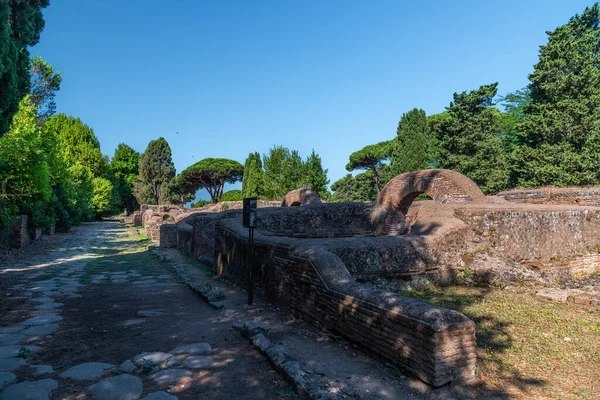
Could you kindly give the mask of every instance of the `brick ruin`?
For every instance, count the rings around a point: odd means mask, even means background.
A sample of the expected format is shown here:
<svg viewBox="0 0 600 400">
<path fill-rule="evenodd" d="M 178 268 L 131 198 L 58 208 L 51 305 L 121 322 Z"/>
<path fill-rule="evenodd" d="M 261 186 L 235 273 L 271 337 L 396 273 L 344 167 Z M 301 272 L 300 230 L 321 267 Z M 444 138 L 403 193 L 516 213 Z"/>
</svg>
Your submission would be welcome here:
<svg viewBox="0 0 600 400">
<path fill-rule="evenodd" d="M 442 170 L 426 170 L 401 175 L 391 180 L 382 191 L 378 201 L 370 203 L 323 203 L 303 200 L 303 194 L 312 199 L 313 194 L 300 190 L 289 193 L 283 203 L 300 207 L 281 207 L 279 203 L 259 201 L 258 224 L 255 234 L 256 279 L 269 300 L 312 322 L 336 332 L 391 360 L 400 367 L 434 386 L 471 379 L 475 370 L 475 324 L 462 314 L 377 289 L 367 282 L 380 278 L 408 278 L 425 274 L 440 279 L 448 278 L 461 264 L 465 254 L 489 252 L 508 260 L 534 260 L 545 261 L 585 254 L 600 243 L 600 209 L 597 205 L 533 204 L 520 203 L 504 196 L 485 196 L 471 180 L 454 171 Z M 241 209 L 229 207 L 220 212 L 181 212 L 174 217 L 174 222 L 160 225 L 160 246 L 176 248 L 212 268 L 215 273 L 245 288 L 248 250 L 248 230 L 242 227 Z M 428 194 L 433 200 L 415 201 L 420 193 Z"/>
</svg>

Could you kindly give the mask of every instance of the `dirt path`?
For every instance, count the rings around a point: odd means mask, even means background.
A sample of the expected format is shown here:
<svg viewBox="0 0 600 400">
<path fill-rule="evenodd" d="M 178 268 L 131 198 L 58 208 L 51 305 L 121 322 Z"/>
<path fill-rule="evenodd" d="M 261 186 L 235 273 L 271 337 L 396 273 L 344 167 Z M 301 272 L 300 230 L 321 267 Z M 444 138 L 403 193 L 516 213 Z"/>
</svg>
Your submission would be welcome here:
<svg viewBox="0 0 600 400">
<path fill-rule="evenodd" d="M 182 399 L 275 399 L 295 397 L 289 387 L 260 354 L 231 327 L 231 322 L 210 307 L 186 286 L 180 283 L 132 232 L 119 223 L 105 222 L 82 225 L 36 252 L 35 245 L 30 249 L 31 255 L 0 264 L 0 400 L 26 398 L 33 393 L 39 394 L 39 399 L 64 399 L 141 398 L 151 393 L 163 391 Z M 190 344 L 197 345 L 180 351 L 176 347 Z M 155 352 L 137 358 L 142 352 Z"/>
</svg>

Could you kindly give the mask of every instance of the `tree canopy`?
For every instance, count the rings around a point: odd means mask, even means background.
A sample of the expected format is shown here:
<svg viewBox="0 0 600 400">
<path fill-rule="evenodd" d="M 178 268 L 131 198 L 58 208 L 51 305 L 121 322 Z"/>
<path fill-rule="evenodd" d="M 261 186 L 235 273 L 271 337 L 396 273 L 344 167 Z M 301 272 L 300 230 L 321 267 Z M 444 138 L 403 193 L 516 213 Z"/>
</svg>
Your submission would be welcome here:
<svg viewBox="0 0 600 400">
<path fill-rule="evenodd" d="M 376 200 L 378 195 L 371 169 L 367 171 L 353 176 L 349 174 L 332 184 L 331 188 L 334 192 L 330 199 L 333 202 L 360 202 Z"/>
<path fill-rule="evenodd" d="M 242 179 L 244 170 L 243 166 L 238 162 L 233 160 L 222 158 L 206 158 L 190 166 L 181 172 L 177 179 L 178 184 L 186 187 L 198 189 L 203 188 L 207 190 L 214 204 L 219 202 L 222 196 L 225 183 L 235 183 Z"/>
<path fill-rule="evenodd" d="M 424 169 L 428 168 L 431 157 L 430 150 L 431 136 L 426 115 L 422 109 L 415 109 L 403 114 L 397 128 L 397 136 L 392 142 L 392 154 L 390 164 L 388 170 L 388 176 L 391 178 L 402 173 Z"/>
<path fill-rule="evenodd" d="M 249 154 L 245 162 L 242 183 L 242 197 L 263 197 L 265 194 L 265 189 L 264 172 L 262 166 L 262 162 L 260 154 L 257 152 Z"/>
<path fill-rule="evenodd" d="M 0 137 L 8 130 L 13 116 L 17 111 L 20 102 L 29 91 L 30 85 L 30 57 L 28 47 L 36 44 L 39 40 L 40 34 L 44 27 L 44 21 L 41 9 L 49 6 L 49 0 L 6 0 L 0 2 L 0 53 Z"/>
<path fill-rule="evenodd" d="M 385 161 L 389 159 L 391 155 L 393 147 L 393 141 L 385 141 L 375 144 L 366 146 L 360 150 L 351 154 L 349 158 L 349 162 L 346 166 L 346 170 L 351 171 L 358 169 L 370 170 L 372 173 L 376 188 L 378 194 L 381 190 L 381 177 L 377 167 L 383 165 Z"/>
<path fill-rule="evenodd" d="M 139 174 L 139 168 L 140 154 L 125 143 L 120 143 L 115 150 L 115 152 L 110 164 L 116 197 L 115 202 L 121 211 L 124 207 L 130 215 L 138 205 L 133 192 L 133 183 L 137 181 Z"/>
<path fill-rule="evenodd" d="M 537 186 L 551 184 L 560 186 L 571 185 L 591 185 L 600 183 L 600 8 L 597 3 L 580 14 L 571 18 L 568 23 L 548 33 L 548 43 L 540 47 L 539 60 L 529 78 L 530 103 L 524 108 L 524 119 L 520 126 L 519 144 L 514 153 L 515 167 L 518 184 L 528 186 Z"/>
<path fill-rule="evenodd" d="M 151 204 L 160 204 L 161 196 L 161 188 L 164 183 L 168 183 L 175 177 L 176 171 L 172 159 L 172 155 L 170 147 L 168 143 L 163 137 L 150 141 L 145 152 L 141 156 L 139 166 L 139 181 L 135 186 L 134 192 L 137 200 L 141 204 L 151 202 Z"/>
<path fill-rule="evenodd" d="M 495 131 L 497 110 L 493 106 L 493 99 L 497 92 L 497 82 L 469 92 L 454 93 L 454 100 L 447 109 L 448 117 L 439 121 L 435 129 L 435 133 L 438 141 L 438 161 L 440 167 L 459 171 L 470 178 L 479 185 L 484 192 L 490 193 L 507 188 L 509 177 L 508 164 L 500 136 Z"/>
<path fill-rule="evenodd" d="M 40 55 L 32 59 L 30 67 L 31 81 L 31 85 L 29 93 L 30 98 L 33 104 L 37 106 L 37 113 L 43 120 L 53 115 L 56 111 L 55 95 L 60 88 L 62 81 L 62 77 L 59 72 L 55 72 L 54 67 L 45 61 Z"/>
<path fill-rule="evenodd" d="M 321 158 L 313 149 L 311 153 L 303 164 L 303 170 L 301 184 L 302 186 L 311 190 L 317 194 L 319 198 L 326 199 L 330 196 L 327 187 L 330 181 L 327 176 L 328 169 L 323 169 Z"/>
</svg>

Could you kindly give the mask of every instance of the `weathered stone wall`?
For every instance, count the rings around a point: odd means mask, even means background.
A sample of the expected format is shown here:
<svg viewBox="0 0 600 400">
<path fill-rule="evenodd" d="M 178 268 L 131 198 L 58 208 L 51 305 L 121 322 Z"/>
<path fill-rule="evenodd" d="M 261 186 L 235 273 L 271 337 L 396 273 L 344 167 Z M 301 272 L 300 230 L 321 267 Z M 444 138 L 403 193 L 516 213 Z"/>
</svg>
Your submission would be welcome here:
<svg viewBox="0 0 600 400">
<path fill-rule="evenodd" d="M 255 237 L 256 255 L 259 264 L 256 269 L 257 279 L 262 285 L 271 301 L 289 306 L 292 311 L 343 335 L 394 361 L 397 365 L 433 385 L 438 386 L 448 382 L 473 378 L 475 369 L 475 324 L 460 313 L 435 307 L 423 302 L 370 288 L 355 281 L 341 259 L 331 252 L 313 245 L 302 245 L 298 239 L 264 236 L 257 232 Z M 247 229 L 242 228 L 239 219 L 223 219 L 216 224 L 215 246 L 218 269 L 241 285 L 245 286 L 247 251 L 248 253 Z"/>
<path fill-rule="evenodd" d="M 257 227 L 266 234 L 282 236 L 301 237 L 334 237 L 339 236 L 374 235 L 375 231 L 371 223 L 370 218 L 372 207 L 369 203 L 331 203 L 327 204 L 319 204 L 302 207 L 291 207 L 263 210 L 257 213 Z"/>
<path fill-rule="evenodd" d="M 303 188 L 301 189 L 297 189 L 287 193 L 282 202 L 280 207 L 301 206 L 316 204 L 321 204 L 322 202 L 316 193 L 309 189 Z"/>
<path fill-rule="evenodd" d="M 0 251 L 7 251 L 11 249 L 24 247 L 30 243 L 31 239 L 28 229 L 28 215 L 21 215 L 14 220 L 9 227 L 0 231 Z"/>
<path fill-rule="evenodd" d="M 377 204 L 372 213 L 372 221 L 380 235 L 394 235 L 406 233 L 405 219 L 413 202 L 420 194 L 425 193 L 438 203 L 485 202 L 485 196 L 474 182 L 465 176 L 455 171 L 442 169 L 428 169 L 399 175 L 389 181 L 380 193 Z"/>
<path fill-rule="evenodd" d="M 555 258 L 561 258 L 584 254 L 597 249 L 600 242 L 600 209 L 594 208 L 554 206 L 540 206 L 540 209 L 515 209 L 493 210 L 461 209 L 456 211 L 456 215 L 468 225 L 469 229 L 460 234 L 458 241 L 473 248 L 485 249 L 489 248 L 502 257 L 514 260 L 534 260 L 545 261 Z M 453 251 L 447 245 L 437 251 Z"/>
<path fill-rule="evenodd" d="M 185 208 L 173 205 L 142 205 L 140 208 L 140 217 L 142 225 L 149 236 L 154 240 L 160 240 L 160 226 L 167 223 L 175 223 L 178 215 L 183 213 L 187 210 Z M 134 217 L 135 219 L 135 212 Z"/>
<path fill-rule="evenodd" d="M 548 188 L 522 190 L 515 190 L 498 193 L 498 195 L 509 201 L 524 203 L 543 204 L 562 204 L 588 206 L 600 206 L 600 188 L 596 187 L 581 187 L 559 188 L 550 187 Z"/>
</svg>

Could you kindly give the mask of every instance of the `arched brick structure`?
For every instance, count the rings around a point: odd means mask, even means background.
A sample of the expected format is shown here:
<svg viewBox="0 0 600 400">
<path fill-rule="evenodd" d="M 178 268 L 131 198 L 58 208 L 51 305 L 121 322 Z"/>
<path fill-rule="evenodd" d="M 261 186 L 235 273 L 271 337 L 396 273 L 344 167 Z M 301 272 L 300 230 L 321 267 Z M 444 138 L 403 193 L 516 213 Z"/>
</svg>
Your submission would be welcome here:
<svg viewBox="0 0 600 400">
<path fill-rule="evenodd" d="M 420 194 L 424 193 L 428 195 L 434 200 L 441 203 L 452 203 L 473 201 L 478 202 L 484 201 L 485 195 L 471 179 L 455 171 L 443 169 L 431 169 L 405 173 L 397 176 L 388 182 L 381 192 L 372 215 L 372 221 L 380 234 L 392 235 L 406 233 L 405 219 L 410 218 L 408 210 L 411 204 Z"/>
<path fill-rule="evenodd" d="M 301 188 L 302 189 L 297 189 L 287 193 L 280 207 L 297 206 L 302 206 L 312 204 L 320 204 L 322 203 L 320 199 L 315 192 L 309 189 Z"/>
</svg>

